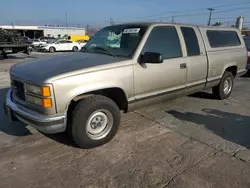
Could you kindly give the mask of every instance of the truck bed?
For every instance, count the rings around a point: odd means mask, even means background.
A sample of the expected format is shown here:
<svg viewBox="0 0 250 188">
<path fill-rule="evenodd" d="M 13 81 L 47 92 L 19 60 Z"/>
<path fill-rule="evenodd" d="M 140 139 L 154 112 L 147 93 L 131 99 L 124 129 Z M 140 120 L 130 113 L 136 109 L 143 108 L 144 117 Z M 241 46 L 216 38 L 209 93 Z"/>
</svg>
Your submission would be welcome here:
<svg viewBox="0 0 250 188">
<path fill-rule="evenodd" d="M 30 44 L 18 43 L 8 43 L 0 42 L 0 48 L 14 48 L 18 47 L 16 48 L 22 47 L 26 47 L 30 46 Z"/>
</svg>

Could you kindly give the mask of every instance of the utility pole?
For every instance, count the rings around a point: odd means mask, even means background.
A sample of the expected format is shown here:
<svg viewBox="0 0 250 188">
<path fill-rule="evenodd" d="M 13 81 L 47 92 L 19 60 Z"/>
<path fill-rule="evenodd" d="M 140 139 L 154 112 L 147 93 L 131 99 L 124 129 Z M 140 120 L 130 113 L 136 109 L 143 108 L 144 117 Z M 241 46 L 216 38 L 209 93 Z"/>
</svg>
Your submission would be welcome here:
<svg viewBox="0 0 250 188">
<path fill-rule="evenodd" d="M 114 25 L 114 21 L 111 17 L 110 20 L 110 25 Z"/>
<path fill-rule="evenodd" d="M 89 32 L 89 24 L 87 24 L 86 27 L 86 33 L 88 36 Z"/>
<path fill-rule="evenodd" d="M 209 15 L 208 26 L 212 25 L 211 24 L 211 22 L 212 12 L 216 10 L 213 8 L 207 8 L 209 9 L 206 9 L 210 11 Z"/>
<path fill-rule="evenodd" d="M 68 16 L 66 11 L 65 14 L 65 18 L 67 31 L 67 36 L 68 34 Z"/>
<path fill-rule="evenodd" d="M 173 24 L 175 20 L 175 16 L 172 16 L 172 22 Z"/>
</svg>

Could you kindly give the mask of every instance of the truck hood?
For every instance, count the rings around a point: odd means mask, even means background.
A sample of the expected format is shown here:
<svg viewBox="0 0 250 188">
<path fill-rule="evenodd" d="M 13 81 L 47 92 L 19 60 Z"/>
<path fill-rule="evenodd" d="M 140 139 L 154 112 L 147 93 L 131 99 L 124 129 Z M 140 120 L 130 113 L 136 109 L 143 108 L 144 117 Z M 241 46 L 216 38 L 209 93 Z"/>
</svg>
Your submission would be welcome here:
<svg viewBox="0 0 250 188">
<path fill-rule="evenodd" d="M 116 57 L 111 56 L 103 54 L 92 53 L 76 52 L 78 53 L 73 53 L 69 55 L 68 54 L 34 60 L 29 61 L 22 63 L 17 64 L 12 67 L 10 71 L 11 75 L 32 83 L 43 83 L 47 80 L 51 78 L 76 71 L 93 67 L 101 65 L 104 65 L 119 62 L 126 60 L 126 58 Z"/>
</svg>

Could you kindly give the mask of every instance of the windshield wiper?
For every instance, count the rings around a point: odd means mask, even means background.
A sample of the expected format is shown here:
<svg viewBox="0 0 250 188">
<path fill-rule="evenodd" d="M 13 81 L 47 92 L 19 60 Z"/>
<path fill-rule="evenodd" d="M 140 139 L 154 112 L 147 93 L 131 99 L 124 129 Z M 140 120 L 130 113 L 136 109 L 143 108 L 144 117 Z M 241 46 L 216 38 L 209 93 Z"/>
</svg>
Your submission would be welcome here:
<svg viewBox="0 0 250 188">
<path fill-rule="evenodd" d="M 108 54 L 114 57 L 118 57 L 115 55 L 107 49 L 99 46 L 95 46 L 95 47 L 92 48 L 94 49 L 101 50 L 107 54 Z"/>
</svg>

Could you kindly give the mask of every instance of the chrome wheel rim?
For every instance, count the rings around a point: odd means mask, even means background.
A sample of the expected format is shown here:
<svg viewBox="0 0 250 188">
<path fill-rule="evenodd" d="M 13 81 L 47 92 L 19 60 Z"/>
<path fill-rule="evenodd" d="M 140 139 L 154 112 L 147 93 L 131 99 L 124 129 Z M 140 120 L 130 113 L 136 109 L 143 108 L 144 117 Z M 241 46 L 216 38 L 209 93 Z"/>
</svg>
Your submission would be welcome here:
<svg viewBox="0 0 250 188">
<path fill-rule="evenodd" d="M 89 138 L 93 139 L 94 140 L 99 140 L 104 138 L 108 135 L 111 130 L 113 126 L 113 120 L 114 122 L 113 116 L 109 111 L 104 109 L 101 109 L 96 111 L 91 114 L 87 121 L 86 128 L 86 132 Z"/>
<path fill-rule="evenodd" d="M 232 89 L 232 80 L 229 78 L 227 78 L 224 82 L 224 89 L 223 90 L 225 95 L 226 93 L 226 95 L 230 93 Z"/>
</svg>

